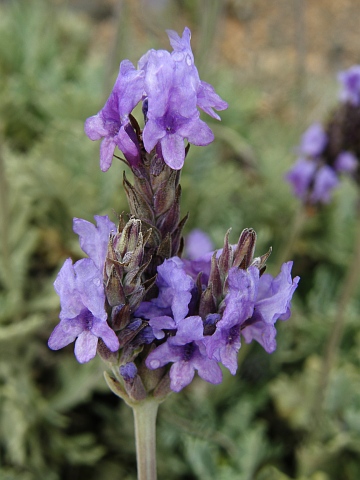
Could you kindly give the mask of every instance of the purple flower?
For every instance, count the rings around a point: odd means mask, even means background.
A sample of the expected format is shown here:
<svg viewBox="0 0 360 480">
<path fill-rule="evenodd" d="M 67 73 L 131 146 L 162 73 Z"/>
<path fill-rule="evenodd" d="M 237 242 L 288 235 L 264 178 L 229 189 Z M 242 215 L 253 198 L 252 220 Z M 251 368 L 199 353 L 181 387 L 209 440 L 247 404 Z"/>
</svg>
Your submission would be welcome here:
<svg viewBox="0 0 360 480">
<path fill-rule="evenodd" d="M 119 342 L 115 333 L 107 323 L 107 315 L 104 308 L 105 298 L 102 275 L 91 259 L 83 259 L 72 265 L 72 260 L 67 258 L 54 283 L 54 287 L 60 298 L 61 307 L 60 322 L 53 331 L 48 342 L 49 347 L 54 350 L 60 349 L 76 340 L 75 347 L 75 356 L 80 363 L 85 363 L 95 357 L 97 348 L 98 338 L 102 338 L 106 346 L 113 352 L 117 351 L 119 347 Z"/>
<path fill-rule="evenodd" d="M 315 204 L 319 202 L 324 203 L 328 203 L 331 199 L 331 194 L 333 189 L 338 186 L 339 180 L 337 176 L 335 171 L 328 165 L 324 165 L 317 170 L 311 195 L 310 196 L 310 201 Z"/>
<path fill-rule="evenodd" d="M 210 128 L 200 119 L 200 115 L 196 107 L 196 91 L 193 80 L 193 73 L 186 62 L 177 62 L 167 51 L 152 51 L 148 57 L 146 66 L 145 87 L 148 101 L 147 120 L 143 133 L 143 139 L 145 148 L 149 153 L 159 141 L 164 161 L 172 168 L 177 170 L 182 168 L 185 157 L 184 139 L 195 145 L 203 146 L 212 142 L 214 137 Z"/>
<path fill-rule="evenodd" d="M 185 239 L 185 249 L 187 257 L 191 260 L 197 259 L 203 257 L 207 253 L 212 252 L 214 249 L 213 244 L 210 238 L 206 233 L 199 229 L 193 229 L 187 236 Z"/>
<path fill-rule="evenodd" d="M 339 72 L 338 76 L 338 80 L 340 83 L 342 88 L 340 92 L 340 101 L 347 102 L 356 107 L 360 105 L 360 65 L 354 65 L 345 71 Z"/>
<path fill-rule="evenodd" d="M 248 319 L 252 316 L 259 283 L 259 270 L 255 267 L 251 267 L 247 270 L 242 270 L 235 267 L 230 269 L 228 277 L 228 293 L 225 299 L 226 306 L 221 319 L 217 324 L 215 334 L 204 337 L 204 342 L 208 356 L 219 361 L 234 375 L 237 369 L 237 355 L 241 345 L 240 338 L 240 326 Z"/>
<path fill-rule="evenodd" d="M 82 250 L 92 259 L 98 270 L 102 273 L 104 266 L 106 256 L 110 233 L 117 231 L 115 224 L 109 220 L 108 216 L 94 216 L 97 223 L 97 227 L 90 222 L 79 218 L 74 218 L 73 223 L 73 231 L 79 235 L 79 240 Z"/>
<path fill-rule="evenodd" d="M 302 136 L 301 141 L 299 148 L 299 152 L 301 155 L 313 157 L 318 156 L 322 153 L 326 145 L 327 141 L 327 136 L 321 124 L 319 123 L 314 123 L 306 130 Z"/>
<path fill-rule="evenodd" d="M 135 313 L 139 317 L 150 319 L 154 317 L 171 316 L 174 318 L 176 324 L 186 316 L 188 312 L 188 306 L 191 299 L 191 292 L 195 284 L 191 277 L 185 273 L 183 262 L 177 256 L 164 261 L 158 268 L 157 285 L 159 289 L 159 294 L 157 298 L 153 299 L 149 302 L 143 302 Z"/>
<path fill-rule="evenodd" d="M 228 104 L 217 94 L 212 86 L 206 82 L 200 80 L 197 69 L 194 64 L 194 56 L 190 45 L 191 33 L 189 28 L 185 27 L 181 38 L 174 30 L 166 30 L 169 37 L 170 43 L 173 48 L 172 56 L 181 61 L 185 61 L 187 65 L 191 68 L 191 77 L 197 96 L 197 106 L 215 119 L 220 120 L 220 118 L 218 114 L 214 112 L 213 108 L 220 111 L 228 108 Z"/>
<path fill-rule="evenodd" d="M 95 115 L 87 119 L 85 123 L 85 132 L 91 140 L 98 140 L 103 138 L 100 148 L 100 166 L 102 171 L 107 171 L 111 165 L 114 152 L 116 146 L 124 153 L 125 157 L 129 162 L 131 166 L 136 166 L 140 160 L 140 152 L 135 133 L 129 123 L 129 115 L 133 109 L 142 98 L 144 86 L 144 72 L 136 69 L 128 59 L 121 62 L 118 76 L 112 91 L 102 110 Z"/>
<path fill-rule="evenodd" d="M 293 262 L 287 262 L 282 265 L 280 274 L 275 278 L 268 274 L 263 275 L 259 281 L 257 296 L 252 317 L 245 322 L 242 326 L 241 332 L 247 344 L 254 340 L 261 344 L 268 353 L 272 353 L 276 348 L 276 330 L 274 326 L 277 319 L 286 320 L 290 317 L 291 311 L 291 300 L 299 281 L 299 277 L 291 278 L 291 270 Z"/>
<path fill-rule="evenodd" d="M 293 191 L 294 195 L 304 201 L 307 198 L 308 190 L 313 179 L 317 166 L 315 162 L 310 160 L 307 160 L 303 158 L 299 158 L 288 173 L 285 175 L 285 179 L 291 184 Z"/>
<path fill-rule="evenodd" d="M 222 378 L 222 373 L 220 368 L 215 359 L 210 359 L 207 355 L 204 347 L 201 343 L 203 336 L 203 323 L 201 317 L 195 316 L 183 319 L 179 322 L 177 334 L 169 339 L 149 354 L 146 360 L 146 366 L 150 369 L 156 369 L 168 363 L 172 362 L 173 364 L 170 369 L 170 388 L 174 391 L 178 392 L 192 381 L 196 370 L 199 376 L 210 383 L 216 384 L 221 382 Z"/>
<path fill-rule="evenodd" d="M 357 168 L 358 164 L 358 160 L 357 158 L 353 153 L 349 152 L 341 152 L 337 157 L 335 161 L 335 169 L 340 172 L 351 173 L 355 172 Z"/>
</svg>

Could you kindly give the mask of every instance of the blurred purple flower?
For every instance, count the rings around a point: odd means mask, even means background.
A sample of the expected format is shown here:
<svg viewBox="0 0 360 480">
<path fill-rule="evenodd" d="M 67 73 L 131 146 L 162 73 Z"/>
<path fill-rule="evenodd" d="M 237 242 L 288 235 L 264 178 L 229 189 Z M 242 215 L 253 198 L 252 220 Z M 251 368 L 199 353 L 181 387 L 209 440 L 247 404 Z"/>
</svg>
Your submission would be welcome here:
<svg viewBox="0 0 360 480">
<path fill-rule="evenodd" d="M 313 157 L 319 156 L 323 151 L 326 145 L 327 141 L 327 136 L 321 124 L 319 123 L 314 123 L 306 130 L 302 136 L 300 145 L 299 150 L 300 155 L 308 156 Z"/>
<path fill-rule="evenodd" d="M 136 69 L 128 59 L 121 62 L 118 76 L 112 91 L 103 108 L 95 115 L 87 119 L 85 123 L 85 133 L 92 140 L 98 140 L 103 138 L 100 148 L 100 166 L 102 171 L 107 171 L 111 165 L 114 152 L 116 146 L 123 152 L 130 165 L 136 167 L 140 159 L 140 152 L 135 133 L 130 125 L 128 116 L 141 99 L 143 94 L 144 86 L 144 72 Z"/>
<path fill-rule="evenodd" d="M 210 238 L 206 233 L 199 229 L 194 229 L 185 237 L 185 250 L 187 258 L 191 260 L 197 259 L 202 257 L 206 254 L 213 251 L 214 249 L 213 243 Z"/>
<path fill-rule="evenodd" d="M 102 339 L 107 347 L 114 352 L 119 349 L 119 342 L 115 333 L 107 323 L 107 314 L 104 308 L 105 301 L 102 274 L 91 259 L 83 259 L 72 265 L 72 260 L 67 258 L 54 283 L 54 287 L 60 298 L 61 307 L 60 322 L 53 331 L 48 342 L 49 347 L 54 350 L 61 349 L 75 340 L 75 356 L 80 363 L 85 363 L 95 357 L 97 348 L 98 338 Z"/>
<path fill-rule="evenodd" d="M 357 158 L 353 153 L 349 152 L 343 152 L 338 155 L 338 156 L 335 161 L 335 169 L 340 172 L 351 173 L 353 173 L 357 168 L 359 162 Z"/>
<path fill-rule="evenodd" d="M 297 197 L 304 201 L 306 200 L 309 188 L 314 176 L 317 167 L 316 162 L 302 158 L 299 158 L 290 170 L 285 176 L 285 178 L 291 185 L 293 190 L 293 194 Z"/>
<path fill-rule="evenodd" d="M 342 86 L 340 93 L 340 100 L 346 103 L 347 102 L 356 107 L 360 105 L 360 65 L 355 65 L 346 70 L 338 73 L 338 80 Z"/>
<path fill-rule="evenodd" d="M 331 199 L 332 190 L 339 185 L 339 180 L 335 172 L 329 165 L 324 165 L 318 169 L 315 176 L 314 183 L 310 197 L 310 201 L 315 204 L 319 202 L 322 203 L 329 203 Z"/>
</svg>

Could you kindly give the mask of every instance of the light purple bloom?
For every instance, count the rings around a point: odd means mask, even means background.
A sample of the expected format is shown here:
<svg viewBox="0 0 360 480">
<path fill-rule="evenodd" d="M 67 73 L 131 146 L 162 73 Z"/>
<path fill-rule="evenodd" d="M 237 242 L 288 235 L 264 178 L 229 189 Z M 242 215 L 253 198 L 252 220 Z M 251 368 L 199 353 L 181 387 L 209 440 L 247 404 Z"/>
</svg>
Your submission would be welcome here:
<svg viewBox="0 0 360 480">
<path fill-rule="evenodd" d="M 318 156 L 322 153 L 326 145 L 327 141 L 327 136 L 321 124 L 319 123 L 314 123 L 306 130 L 302 136 L 301 141 L 299 148 L 299 152 L 301 155 L 313 157 Z"/>
<path fill-rule="evenodd" d="M 144 72 L 136 69 L 128 59 L 121 62 L 118 76 L 112 91 L 103 108 L 94 116 L 87 119 L 85 123 L 85 132 L 91 140 L 98 140 L 103 138 L 100 148 L 100 164 L 101 170 L 106 171 L 110 168 L 114 152 L 116 146 L 123 152 L 130 165 L 136 167 L 140 159 L 140 152 L 135 133 L 129 123 L 129 115 L 133 109 L 142 98 L 144 85 Z"/>
<path fill-rule="evenodd" d="M 79 240 L 82 250 L 92 259 L 98 270 L 102 273 L 104 266 L 106 256 L 110 233 L 117 231 L 115 224 L 109 220 L 108 216 L 93 216 L 97 223 L 97 227 L 92 223 L 80 218 L 74 218 L 73 223 L 73 231 L 79 235 Z"/>
<path fill-rule="evenodd" d="M 340 101 L 347 102 L 356 107 L 360 105 L 360 65 L 355 65 L 346 70 L 338 73 L 338 80 L 340 83 L 342 88 L 340 92 Z"/>
<path fill-rule="evenodd" d="M 185 61 L 188 66 L 192 69 L 190 76 L 192 79 L 197 95 L 197 106 L 215 119 L 220 120 L 219 115 L 212 109 L 214 108 L 220 111 L 228 108 L 228 104 L 217 94 L 212 86 L 206 82 L 200 80 L 197 69 L 194 64 L 194 56 L 190 45 L 191 33 L 189 28 L 185 27 L 181 38 L 174 30 L 166 30 L 169 37 L 170 43 L 174 50 L 172 54 L 176 59 Z M 182 57 L 178 55 L 182 53 Z"/>
<path fill-rule="evenodd" d="M 159 141 L 164 160 L 170 167 L 177 170 L 182 168 L 185 157 L 184 139 L 195 145 L 203 146 L 212 142 L 214 137 L 210 128 L 201 120 L 196 105 L 196 92 L 192 79 L 192 72 L 186 62 L 176 62 L 168 51 L 152 51 L 148 57 L 146 66 L 145 87 L 148 101 L 147 120 L 143 133 L 143 137 L 145 149 L 150 152 Z"/>
<path fill-rule="evenodd" d="M 299 158 L 290 170 L 285 176 L 285 179 L 291 184 L 293 191 L 294 195 L 304 201 L 306 199 L 310 185 L 314 177 L 317 166 L 315 162 L 310 160 L 307 160 L 303 158 Z"/>
<path fill-rule="evenodd" d="M 237 369 L 237 355 L 241 345 L 240 336 L 240 326 L 248 319 L 252 316 L 259 283 L 259 270 L 255 267 L 250 267 L 247 271 L 234 267 L 230 269 L 228 277 L 228 293 L 225 299 L 225 309 L 221 320 L 217 322 L 215 334 L 204 337 L 204 342 L 208 356 L 219 361 L 234 375 Z"/>
<path fill-rule="evenodd" d="M 222 378 L 222 372 L 216 360 L 208 358 L 204 346 L 200 343 L 203 336 L 203 324 L 200 317 L 195 316 L 186 318 L 179 322 L 179 328 L 177 334 L 169 339 L 150 353 L 146 360 L 146 364 L 149 369 L 156 369 L 168 363 L 172 362 L 173 364 L 170 369 L 170 388 L 174 391 L 178 392 L 192 381 L 196 370 L 199 376 L 210 383 L 216 384 L 221 382 Z"/>
<path fill-rule="evenodd" d="M 104 308 L 105 298 L 102 275 L 91 259 L 83 259 L 72 265 L 72 260 L 67 258 L 54 283 L 54 287 L 60 298 L 61 307 L 60 322 L 53 331 L 48 342 L 49 347 L 54 350 L 61 349 L 75 340 L 75 356 L 80 363 L 85 363 L 95 357 L 97 348 L 98 338 L 102 338 L 106 346 L 113 352 L 117 351 L 119 347 L 119 342 L 115 333 L 107 323 L 107 315 Z"/>
<path fill-rule="evenodd" d="M 351 173 L 353 173 L 357 168 L 359 162 L 357 158 L 353 153 L 349 152 L 341 152 L 337 157 L 334 165 L 336 170 L 340 172 Z"/>
<path fill-rule="evenodd" d="M 254 340 L 258 341 L 268 353 L 272 353 L 276 348 L 276 330 L 274 325 L 277 319 L 283 320 L 287 320 L 290 316 L 291 299 L 299 281 L 299 277 L 291 278 L 291 270 L 293 262 L 287 262 L 282 265 L 280 274 L 274 278 L 269 274 L 265 274 L 260 278 L 259 283 L 257 296 L 252 317 L 243 324 L 241 332 L 247 344 Z"/>
<path fill-rule="evenodd" d="M 143 302 L 134 314 L 139 317 L 150 319 L 154 317 L 171 316 L 174 318 L 176 324 L 186 316 L 188 312 L 188 306 L 191 299 L 191 292 L 195 284 L 191 277 L 185 273 L 183 262 L 177 257 L 173 257 L 163 262 L 158 268 L 157 285 L 159 289 L 159 294 L 157 298 L 153 299 L 149 302 Z"/>
<path fill-rule="evenodd" d="M 311 203 L 315 203 L 319 202 L 324 203 L 328 203 L 331 199 L 332 190 L 339 185 L 339 180 L 337 176 L 335 171 L 328 165 L 324 165 L 317 170 L 311 195 L 310 196 Z"/>
<path fill-rule="evenodd" d="M 202 257 L 206 254 L 214 250 L 213 243 L 210 238 L 206 233 L 199 229 L 194 229 L 185 237 L 185 246 L 186 256 L 191 260 L 197 259 Z"/>
</svg>

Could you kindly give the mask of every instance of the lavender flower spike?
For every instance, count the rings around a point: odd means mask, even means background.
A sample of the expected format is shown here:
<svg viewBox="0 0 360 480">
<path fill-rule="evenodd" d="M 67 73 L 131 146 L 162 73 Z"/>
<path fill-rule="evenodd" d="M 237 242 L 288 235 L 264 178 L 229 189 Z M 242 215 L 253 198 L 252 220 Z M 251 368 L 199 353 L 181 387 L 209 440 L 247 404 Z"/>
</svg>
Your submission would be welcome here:
<svg viewBox="0 0 360 480">
<path fill-rule="evenodd" d="M 80 363 L 85 363 L 95 357 L 97 348 L 98 338 L 102 338 L 106 346 L 113 352 L 117 351 L 119 347 L 119 342 L 115 333 L 107 323 L 107 314 L 104 308 L 105 296 L 101 274 L 91 259 L 83 259 L 72 265 L 72 260 L 66 260 L 55 281 L 54 286 L 60 298 L 61 307 L 60 322 L 53 331 L 47 345 L 54 350 L 60 349 L 76 340 L 75 347 L 75 356 Z"/>
</svg>

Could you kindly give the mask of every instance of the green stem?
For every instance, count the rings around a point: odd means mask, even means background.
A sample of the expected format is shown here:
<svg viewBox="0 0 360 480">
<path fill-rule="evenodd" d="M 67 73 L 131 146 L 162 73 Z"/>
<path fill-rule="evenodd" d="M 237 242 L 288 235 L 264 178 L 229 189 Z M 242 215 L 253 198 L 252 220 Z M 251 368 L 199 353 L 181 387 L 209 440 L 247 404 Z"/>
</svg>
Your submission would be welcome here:
<svg viewBox="0 0 360 480">
<path fill-rule="evenodd" d="M 357 220 L 354 251 L 343 285 L 337 305 L 336 313 L 332 328 L 327 342 L 318 388 L 318 394 L 315 398 L 314 413 L 315 418 L 317 418 L 322 409 L 323 402 L 325 397 L 325 393 L 331 370 L 336 359 L 343 333 L 345 325 L 348 304 L 349 304 L 357 286 L 360 275 L 360 201 L 357 207 Z"/>
<path fill-rule="evenodd" d="M 136 448 L 137 462 L 138 480 L 156 480 L 157 476 L 156 467 L 156 420 L 159 402 L 151 398 L 144 401 L 132 405 L 134 416 Z"/>
</svg>

